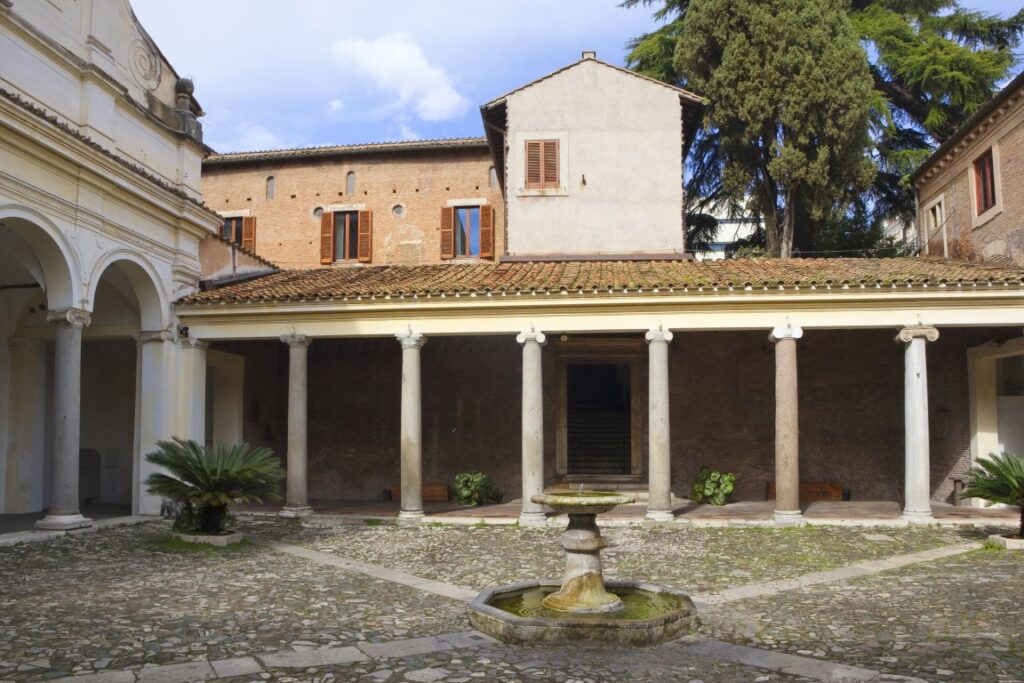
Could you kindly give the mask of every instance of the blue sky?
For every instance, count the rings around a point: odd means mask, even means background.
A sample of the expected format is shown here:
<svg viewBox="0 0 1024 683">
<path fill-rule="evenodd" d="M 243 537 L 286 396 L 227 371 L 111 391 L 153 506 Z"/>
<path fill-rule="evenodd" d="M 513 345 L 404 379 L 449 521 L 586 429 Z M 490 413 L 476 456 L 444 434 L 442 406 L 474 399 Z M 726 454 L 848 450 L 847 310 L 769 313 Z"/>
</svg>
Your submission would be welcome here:
<svg viewBox="0 0 1024 683">
<path fill-rule="evenodd" d="M 283 3 L 261 0 L 131 0 L 137 15 L 179 73 L 196 81 L 196 96 L 207 113 L 203 120 L 207 142 L 218 152 L 423 138 L 482 135 L 478 106 L 490 99 L 579 58 L 581 50 L 596 50 L 600 59 L 622 65 L 627 39 L 657 27 L 648 8 L 622 9 L 616 0 L 291 0 Z M 1017 9 L 1004 0 L 970 0 L 964 4 L 986 11 L 1006 14 Z"/>
</svg>

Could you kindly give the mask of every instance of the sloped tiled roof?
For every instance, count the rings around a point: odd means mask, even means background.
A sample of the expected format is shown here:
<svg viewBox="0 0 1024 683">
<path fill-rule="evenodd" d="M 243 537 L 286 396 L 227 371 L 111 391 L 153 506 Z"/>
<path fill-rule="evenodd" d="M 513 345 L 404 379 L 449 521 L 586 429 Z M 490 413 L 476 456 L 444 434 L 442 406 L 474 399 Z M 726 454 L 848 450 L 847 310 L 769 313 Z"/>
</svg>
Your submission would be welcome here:
<svg viewBox="0 0 1024 683">
<path fill-rule="evenodd" d="M 468 137 L 466 138 L 450 138 L 404 141 L 378 142 L 343 145 L 337 145 L 217 154 L 210 155 L 204 162 L 204 168 L 216 166 L 267 161 L 381 153 L 415 152 L 442 149 L 479 149 L 484 152 L 488 147 L 484 137 Z"/>
<path fill-rule="evenodd" d="M 302 270 L 286 270 L 182 298 L 180 304 L 248 303 L 352 299 L 362 297 L 401 297 L 469 294 L 648 293 L 654 291 L 711 291 L 728 287 L 764 290 L 816 287 L 849 287 L 950 286 L 969 287 L 1024 284 L 1024 268 L 929 258 L 890 258 L 886 259 L 736 259 L 713 261 L 541 261 L 407 266 L 338 267 Z"/>
</svg>

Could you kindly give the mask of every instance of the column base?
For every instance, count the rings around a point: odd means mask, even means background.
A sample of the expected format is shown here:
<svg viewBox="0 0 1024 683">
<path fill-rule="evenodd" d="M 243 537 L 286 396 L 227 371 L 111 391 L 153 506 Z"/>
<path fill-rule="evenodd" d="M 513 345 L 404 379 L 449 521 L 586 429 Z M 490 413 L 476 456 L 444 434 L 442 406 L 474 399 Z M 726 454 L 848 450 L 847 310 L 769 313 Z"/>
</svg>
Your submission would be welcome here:
<svg viewBox="0 0 1024 683">
<path fill-rule="evenodd" d="M 645 519 L 654 522 L 669 522 L 674 521 L 675 517 L 673 513 L 669 510 L 649 510 L 645 513 Z"/>
<path fill-rule="evenodd" d="M 295 507 L 289 506 L 285 506 L 278 514 L 279 517 L 293 519 L 306 517 L 312 515 L 314 511 L 310 506 L 299 506 Z"/>
<path fill-rule="evenodd" d="M 522 511 L 519 517 L 518 522 L 521 527 L 547 527 L 547 515 L 542 511 Z"/>
<path fill-rule="evenodd" d="M 790 511 L 775 510 L 773 514 L 773 523 L 777 526 L 801 526 L 805 524 L 805 519 L 800 510 Z"/>
<path fill-rule="evenodd" d="M 53 530 L 69 530 L 88 527 L 92 526 L 92 520 L 78 513 L 66 515 L 47 515 L 41 520 L 37 521 L 34 525 L 34 529 L 46 531 Z"/>
<path fill-rule="evenodd" d="M 425 517 L 423 510 L 401 510 L 398 515 L 397 522 L 400 525 L 418 525 Z"/>
<path fill-rule="evenodd" d="M 932 524 L 936 522 L 931 510 L 925 511 L 918 511 L 904 510 L 902 515 L 903 519 L 912 524 Z"/>
</svg>

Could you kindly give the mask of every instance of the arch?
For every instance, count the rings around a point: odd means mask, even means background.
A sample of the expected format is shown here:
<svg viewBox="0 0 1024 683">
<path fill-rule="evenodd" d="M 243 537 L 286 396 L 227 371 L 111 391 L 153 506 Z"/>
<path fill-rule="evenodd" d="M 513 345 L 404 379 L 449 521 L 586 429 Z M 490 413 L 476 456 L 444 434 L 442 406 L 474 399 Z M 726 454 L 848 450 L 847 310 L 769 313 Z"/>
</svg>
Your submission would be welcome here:
<svg viewBox="0 0 1024 683">
<path fill-rule="evenodd" d="M 354 195 L 356 192 L 356 173 L 353 171 L 348 171 L 346 175 L 346 188 L 345 193 L 348 195 Z"/>
<path fill-rule="evenodd" d="M 25 266 L 37 277 L 43 278 L 40 285 L 46 293 L 48 308 L 55 310 L 82 306 L 85 300 L 82 284 L 82 268 L 78 255 L 62 231 L 45 215 L 27 206 L 12 204 L 0 205 L 0 226 L 9 229 L 23 241 L 37 261 Z"/>
<path fill-rule="evenodd" d="M 154 331 L 166 329 L 170 324 L 170 302 L 161 277 L 150 262 L 138 254 L 126 248 L 108 251 L 95 265 L 89 279 L 89 303 L 95 302 L 96 293 L 103 275 L 109 267 L 118 268 L 129 280 L 139 305 L 141 331 Z"/>
</svg>

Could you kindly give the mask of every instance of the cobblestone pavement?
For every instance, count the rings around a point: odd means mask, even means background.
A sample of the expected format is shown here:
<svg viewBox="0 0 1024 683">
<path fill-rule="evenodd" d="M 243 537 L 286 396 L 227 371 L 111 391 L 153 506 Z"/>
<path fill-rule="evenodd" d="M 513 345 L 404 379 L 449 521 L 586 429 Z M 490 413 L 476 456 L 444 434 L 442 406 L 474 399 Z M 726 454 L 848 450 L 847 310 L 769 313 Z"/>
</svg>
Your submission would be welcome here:
<svg viewBox="0 0 1024 683">
<path fill-rule="evenodd" d="M 642 578 L 693 592 L 709 592 L 729 586 L 790 577 L 854 563 L 985 538 L 985 534 L 975 529 L 903 527 L 882 532 L 836 527 L 812 527 L 781 529 L 651 529 L 622 527 L 601 529 L 610 546 L 601 553 L 606 576 L 618 578 Z M 554 529 L 523 529 L 505 526 L 428 526 L 416 528 L 383 525 L 305 526 L 299 529 L 275 522 L 257 520 L 242 522 L 248 530 L 299 545 L 405 571 L 436 580 L 477 589 L 497 583 L 511 583 L 527 577 L 560 577 L 564 562 L 558 541 L 562 531 Z"/>
<path fill-rule="evenodd" d="M 694 656 L 672 645 L 640 650 L 487 646 L 303 668 L 275 667 L 265 656 L 317 648 L 362 647 L 467 630 L 465 603 L 251 544 L 229 549 L 194 549 L 166 542 L 167 524 L 150 523 L 0 550 L 0 681 L 26 681 L 185 662 L 256 656 L 265 666 L 233 680 L 325 681 L 492 681 L 809 681 L 815 679 Z M 701 636 L 929 680 L 1011 681 L 1023 679 L 1020 610 L 1024 554 L 984 551 L 808 589 L 743 600 L 705 610 Z M 879 535 L 860 529 L 747 530 L 743 529 L 633 530 L 607 529 L 606 563 L 612 572 L 677 585 L 696 592 L 782 578 L 976 539 L 981 532 L 950 529 L 888 529 Z M 351 526 L 320 528 L 279 521 L 241 521 L 239 526 L 265 537 L 472 588 L 536 576 L 558 576 L 561 568 L 557 531 L 507 528 Z"/>
<path fill-rule="evenodd" d="M 981 550 L 970 553 L 849 581 L 776 596 L 740 601 L 703 613 L 705 634 L 727 641 L 839 661 L 877 670 L 939 681 L 1024 681 L 1024 553 Z"/>
</svg>

